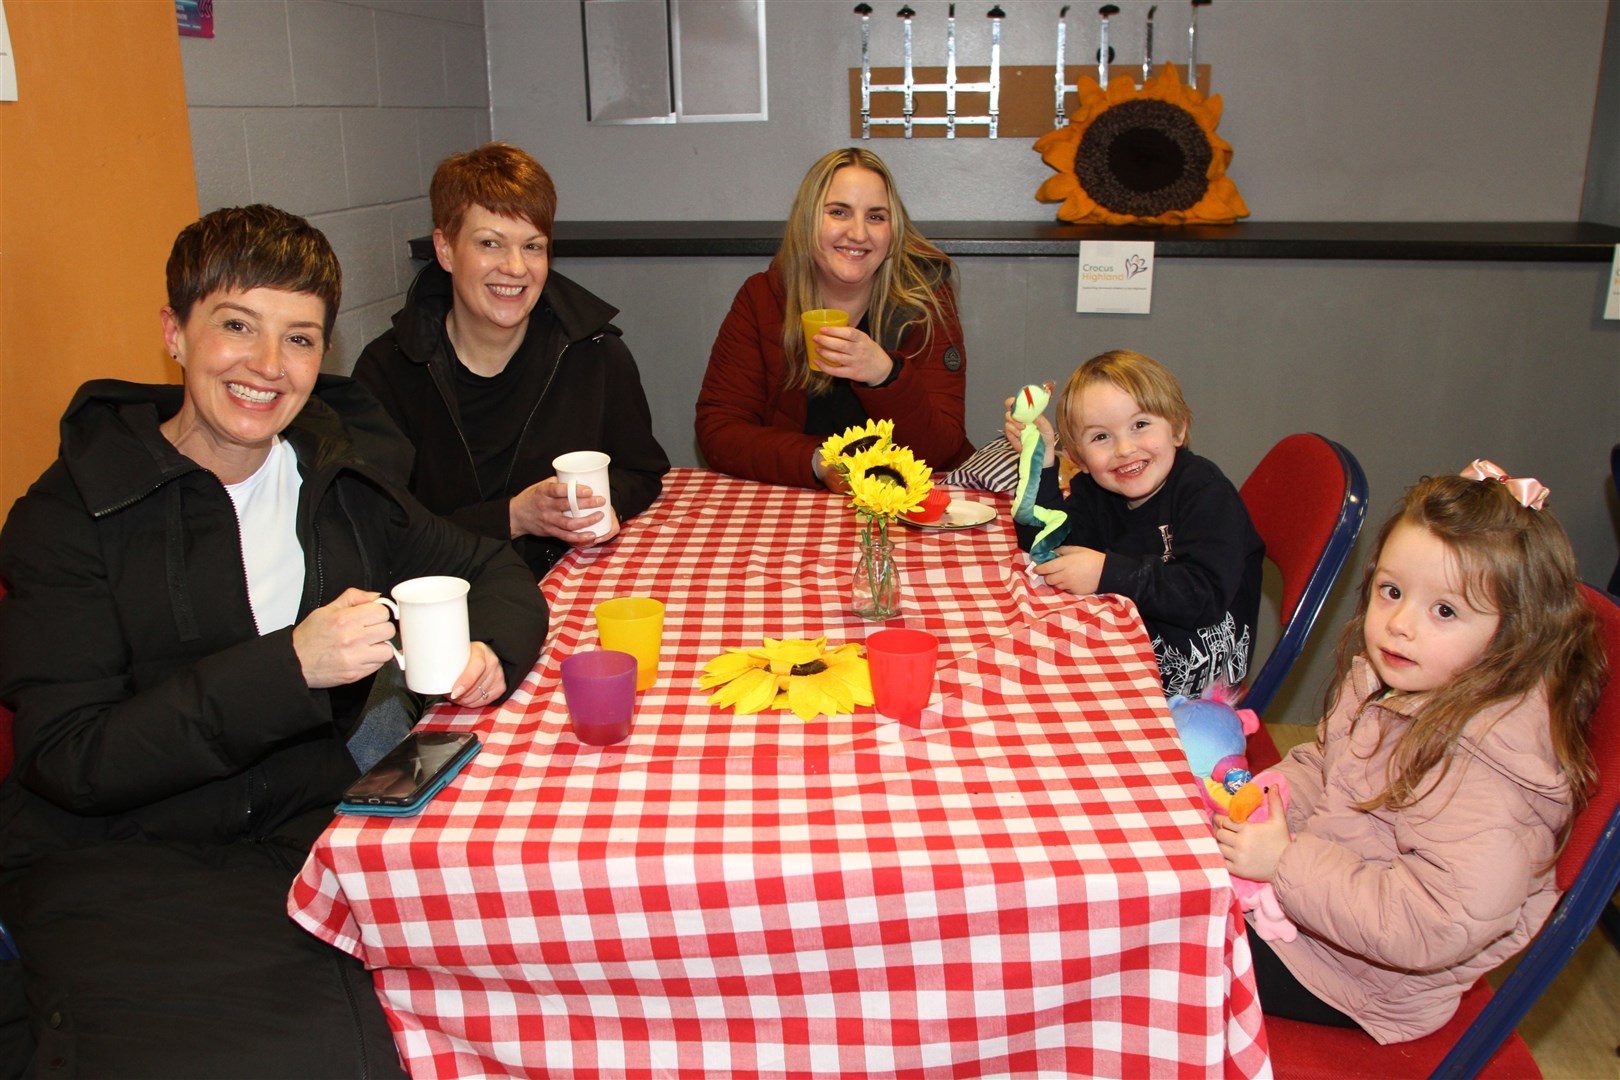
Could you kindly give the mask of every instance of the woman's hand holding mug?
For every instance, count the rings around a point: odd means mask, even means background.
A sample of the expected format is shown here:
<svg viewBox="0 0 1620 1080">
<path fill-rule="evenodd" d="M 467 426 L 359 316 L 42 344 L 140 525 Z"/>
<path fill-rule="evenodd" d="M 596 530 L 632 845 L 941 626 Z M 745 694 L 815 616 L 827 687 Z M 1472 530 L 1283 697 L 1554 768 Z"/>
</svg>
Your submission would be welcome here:
<svg viewBox="0 0 1620 1080">
<path fill-rule="evenodd" d="M 390 642 L 396 632 L 389 611 L 380 604 L 379 593 L 349 587 L 332 602 L 312 612 L 293 629 L 292 643 L 307 685 L 314 690 L 349 684 L 372 674 L 395 656 Z"/>
<path fill-rule="evenodd" d="M 559 456 L 552 462 L 557 474 L 539 482 L 512 499 L 510 505 L 512 535 L 552 536 L 578 547 L 603 542 L 617 534 L 621 526 L 611 504 L 608 469 L 611 460 L 608 455 L 597 451 L 579 451 Z"/>
</svg>

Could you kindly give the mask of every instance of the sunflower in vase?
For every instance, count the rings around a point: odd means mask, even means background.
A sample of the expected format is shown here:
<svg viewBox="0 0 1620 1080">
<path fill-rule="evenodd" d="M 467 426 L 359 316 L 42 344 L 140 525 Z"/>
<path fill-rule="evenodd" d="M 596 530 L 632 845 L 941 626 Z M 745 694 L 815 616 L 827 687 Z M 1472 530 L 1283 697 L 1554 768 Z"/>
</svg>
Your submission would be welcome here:
<svg viewBox="0 0 1620 1080">
<path fill-rule="evenodd" d="M 822 463 L 839 471 L 847 484 L 850 508 L 855 511 L 861 551 L 852 586 L 853 611 L 863 619 L 886 620 L 899 614 L 900 586 L 889 535 L 891 523 L 898 517 L 915 512 L 927 502 L 933 489 L 930 468 L 908 448 L 892 442 L 893 422 L 888 420 L 869 420 L 866 424 L 829 437 L 820 448 Z"/>
</svg>

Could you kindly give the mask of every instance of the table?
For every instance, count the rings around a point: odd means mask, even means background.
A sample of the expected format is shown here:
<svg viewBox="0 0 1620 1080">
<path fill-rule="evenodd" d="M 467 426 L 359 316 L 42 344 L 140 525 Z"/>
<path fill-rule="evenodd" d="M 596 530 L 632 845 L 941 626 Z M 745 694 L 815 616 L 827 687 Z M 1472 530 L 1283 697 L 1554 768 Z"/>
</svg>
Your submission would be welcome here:
<svg viewBox="0 0 1620 1080">
<path fill-rule="evenodd" d="M 455 1076 L 1270 1075 L 1243 921 L 1178 746 L 1135 606 L 1118 597 L 1073 598 L 1026 575 L 1002 498 L 972 493 L 1001 511 L 992 524 L 966 531 L 896 530 L 905 624 L 942 638 L 937 695 L 919 724 L 905 726 L 866 709 L 805 724 L 788 711 L 741 717 L 710 706 L 695 679 L 708 658 L 768 636 L 861 640 L 877 627 L 847 614 L 857 543 L 853 515 L 836 496 L 674 469 L 659 500 L 609 544 L 571 554 L 541 583 L 552 612 L 551 634 L 538 666 L 504 706 L 483 714 L 440 708 L 425 726 L 478 729 L 486 749 L 417 819 L 338 818 L 318 842 L 291 891 L 288 912 L 310 932 L 367 963 L 414 1078 Z M 582 746 L 570 732 L 557 674 L 561 657 L 596 645 L 593 605 L 615 595 L 655 595 L 667 605 L 661 679 L 640 695 L 631 738 L 605 750 Z"/>
</svg>

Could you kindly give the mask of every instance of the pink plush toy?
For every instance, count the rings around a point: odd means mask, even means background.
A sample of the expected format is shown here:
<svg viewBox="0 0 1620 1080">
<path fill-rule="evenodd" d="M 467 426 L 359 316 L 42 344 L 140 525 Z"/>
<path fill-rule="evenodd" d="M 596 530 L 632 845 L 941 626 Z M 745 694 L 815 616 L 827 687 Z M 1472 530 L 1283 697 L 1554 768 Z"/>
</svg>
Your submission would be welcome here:
<svg viewBox="0 0 1620 1080">
<path fill-rule="evenodd" d="M 1259 717 L 1251 710 L 1235 710 L 1232 691 L 1218 682 L 1206 690 L 1201 698 L 1174 697 L 1168 702 L 1191 767 L 1200 783 L 1206 807 L 1211 813 L 1224 813 L 1237 822 L 1266 820 L 1269 815 L 1268 791 L 1276 786 L 1285 808 L 1289 798 L 1287 778 L 1269 770 L 1252 777 L 1244 757 L 1245 737 L 1258 729 Z M 1283 911 L 1271 884 L 1231 875 L 1243 911 L 1254 912 L 1255 929 L 1264 940 L 1293 941 L 1298 931 Z"/>
</svg>

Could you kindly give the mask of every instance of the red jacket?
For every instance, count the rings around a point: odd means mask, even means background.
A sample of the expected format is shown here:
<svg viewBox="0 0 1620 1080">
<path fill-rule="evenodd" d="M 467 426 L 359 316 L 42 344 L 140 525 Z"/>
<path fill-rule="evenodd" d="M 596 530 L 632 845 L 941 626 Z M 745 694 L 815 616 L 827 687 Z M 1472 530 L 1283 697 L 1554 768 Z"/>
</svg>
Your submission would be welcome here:
<svg viewBox="0 0 1620 1080">
<path fill-rule="evenodd" d="M 818 487 L 811 458 L 823 438 L 803 433 L 808 400 L 807 391 L 785 387 L 788 363 L 781 346 L 785 294 L 780 274 L 774 269 L 750 276 L 738 293 L 713 346 L 695 412 L 698 447 L 711 468 L 748 479 L 791 486 Z M 869 417 L 894 420 L 894 442 L 908 447 L 935 470 L 949 470 L 964 461 L 973 451 L 964 429 L 965 347 L 952 296 L 944 289 L 939 295 L 943 321 L 937 321 L 927 351 L 916 355 L 924 337 L 921 326 L 912 326 L 894 349 L 887 340 L 880 343 L 903 362 L 895 380 L 882 388 L 853 386 Z"/>
</svg>

